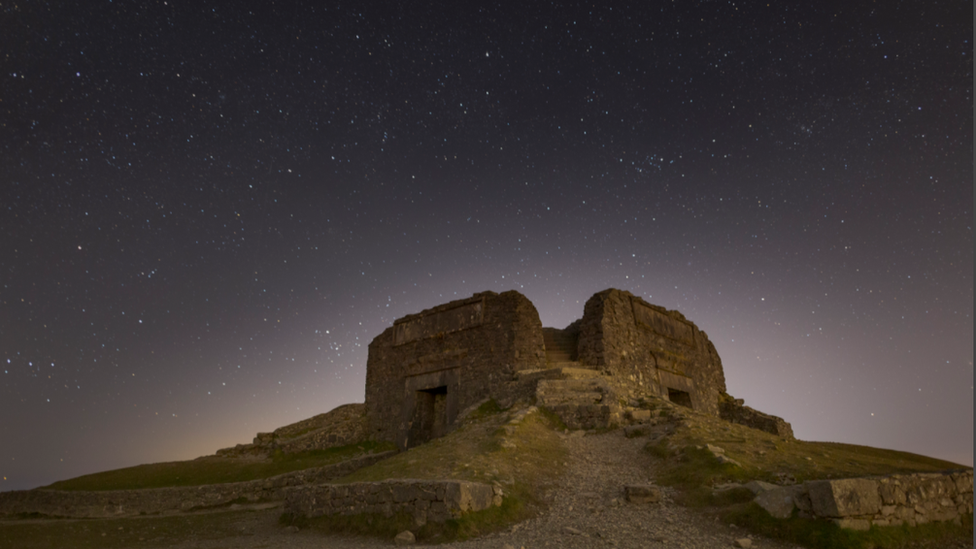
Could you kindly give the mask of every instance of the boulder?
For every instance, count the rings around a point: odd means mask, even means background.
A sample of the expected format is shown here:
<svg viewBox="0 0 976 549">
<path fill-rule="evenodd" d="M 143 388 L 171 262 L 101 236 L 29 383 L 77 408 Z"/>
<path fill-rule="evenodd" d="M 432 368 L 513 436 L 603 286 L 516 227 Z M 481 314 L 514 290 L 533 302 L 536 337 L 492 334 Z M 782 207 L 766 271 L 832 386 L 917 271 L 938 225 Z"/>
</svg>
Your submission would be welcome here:
<svg viewBox="0 0 976 549">
<path fill-rule="evenodd" d="M 395 545 L 399 546 L 410 545 L 414 544 L 416 540 L 414 534 L 408 530 L 406 530 L 401 532 L 395 536 L 394 541 Z"/>
<path fill-rule="evenodd" d="M 758 494 L 753 501 L 767 511 L 772 517 L 783 519 L 788 518 L 792 515 L 793 511 L 796 506 L 794 502 L 793 491 L 790 487 L 779 487 L 772 489 L 763 491 Z"/>
</svg>

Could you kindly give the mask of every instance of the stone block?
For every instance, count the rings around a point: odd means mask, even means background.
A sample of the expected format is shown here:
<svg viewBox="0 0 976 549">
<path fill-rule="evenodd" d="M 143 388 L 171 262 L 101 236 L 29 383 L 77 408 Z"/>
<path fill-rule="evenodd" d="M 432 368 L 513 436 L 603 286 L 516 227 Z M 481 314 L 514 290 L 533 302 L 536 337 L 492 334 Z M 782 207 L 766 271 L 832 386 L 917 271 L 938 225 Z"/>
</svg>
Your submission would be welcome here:
<svg viewBox="0 0 976 549">
<path fill-rule="evenodd" d="M 456 481 L 447 483 L 444 501 L 449 509 L 463 511 L 476 511 L 486 509 L 492 506 L 494 492 L 492 486 L 462 481 Z"/>
<path fill-rule="evenodd" d="M 812 503 L 807 486 L 804 484 L 799 485 L 795 485 L 788 487 L 791 489 L 795 506 L 803 513 L 812 513 Z"/>
<path fill-rule="evenodd" d="M 767 511 L 773 517 L 782 519 L 789 518 L 792 514 L 795 506 L 792 487 L 777 487 L 779 488 L 764 491 L 759 493 L 753 501 Z"/>
<path fill-rule="evenodd" d="M 906 495 L 901 485 L 896 481 L 892 481 L 889 479 L 882 479 L 879 485 L 879 494 L 884 504 L 889 505 L 904 505 L 907 501 Z"/>
<path fill-rule="evenodd" d="M 400 503 L 412 501 L 418 499 L 419 491 L 414 484 L 395 484 L 392 486 L 393 502 Z"/>
<path fill-rule="evenodd" d="M 877 481 L 869 479 L 840 479 L 838 480 L 825 480 L 813 481 L 806 483 L 810 497 L 813 511 L 818 516 L 839 518 L 857 515 L 873 515 L 880 511 L 882 501 L 879 493 Z"/>
<path fill-rule="evenodd" d="M 428 519 L 432 522 L 436 522 L 441 523 L 452 518 L 450 510 L 445 502 L 441 501 L 433 501 L 427 511 Z"/>
<path fill-rule="evenodd" d="M 916 513 L 913 508 L 908 507 L 900 506 L 895 508 L 894 515 L 897 518 L 906 521 L 910 519 L 914 519 Z"/>
<path fill-rule="evenodd" d="M 961 473 L 955 473 L 950 476 L 955 484 L 957 492 L 961 494 L 968 493 L 973 493 L 973 476 L 972 472 L 965 472 Z"/>
<path fill-rule="evenodd" d="M 415 543 L 416 539 L 413 533 L 406 530 L 401 532 L 395 536 L 394 541 L 395 545 L 398 546 L 412 545 Z"/>
<path fill-rule="evenodd" d="M 630 412 L 632 420 L 639 422 L 646 422 L 650 421 L 651 417 L 651 410 L 634 410 Z"/>
</svg>

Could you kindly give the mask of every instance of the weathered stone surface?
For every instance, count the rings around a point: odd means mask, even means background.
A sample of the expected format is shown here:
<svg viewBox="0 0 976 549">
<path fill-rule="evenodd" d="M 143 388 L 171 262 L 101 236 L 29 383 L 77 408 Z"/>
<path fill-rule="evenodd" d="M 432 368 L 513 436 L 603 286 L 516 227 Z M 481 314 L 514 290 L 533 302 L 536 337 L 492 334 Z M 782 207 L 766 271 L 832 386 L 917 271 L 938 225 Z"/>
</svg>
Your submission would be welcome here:
<svg viewBox="0 0 976 549">
<path fill-rule="evenodd" d="M 396 442 L 403 449 L 449 433 L 461 413 L 490 398 L 505 406 L 518 400 L 529 401 L 537 397 L 541 404 L 556 412 L 573 429 L 605 428 L 618 423 L 623 416 L 615 396 L 635 389 L 719 417 L 721 399 L 727 399 L 721 361 L 708 336 L 678 312 L 653 305 L 628 292 L 610 288 L 591 297 L 585 304 L 582 318 L 564 329 L 542 328 L 537 310 L 526 297 L 516 291 L 479 293 L 401 318 L 370 343 L 367 365 L 366 414 L 369 438 Z M 785 421 L 732 403 L 730 419 L 792 439 L 792 430 Z M 631 410 L 625 419 L 634 422 L 651 421 L 650 410 Z M 597 378 L 567 374 L 571 370 L 593 372 Z"/>
<path fill-rule="evenodd" d="M 635 503 L 656 503 L 662 500 L 661 489 L 653 485 L 629 485 L 625 487 L 625 496 L 628 502 Z"/>
<path fill-rule="evenodd" d="M 628 292 L 609 288 L 592 296 L 585 304 L 583 317 L 579 325 L 578 358 L 584 366 L 607 371 L 619 380 L 631 380 L 651 393 L 718 417 L 718 396 L 726 391 L 721 361 L 714 347 L 705 334 L 678 312 L 652 305 Z"/>
<path fill-rule="evenodd" d="M 500 402 L 511 402 L 523 389 L 514 380 L 518 371 L 544 368 L 546 364 L 541 322 L 537 311 L 530 301 L 518 292 L 509 291 L 503 293 L 483 292 L 466 299 L 454 301 L 399 319 L 370 343 L 367 364 L 366 397 L 366 413 L 370 437 L 395 442 L 402 447 L 409 447 L 443 435 L 452 429 L 458 412 L 490 397 Z"/>
<path fill-rule="evenodd" d="M 874 514 L 880 511 L 882 501 L 879 494 L 878 481 L 870 479 L 842 479 L 838 480 L 824 480 L 807 482 L 807 485 L 814 513 L 819 516 L 826 517 L 846 517 L 854 515 L 865 515 Z"/>
<path fill-rule="evenodd" d="M 446 485 L 446 490 L 444 498 L 444 502 L 452 509 L 457 509 L 461 512 L 486 509 L 493 506 L 494 488 L 489 485 L 475 483 L 462 481 L 455 481 Z"/>
<path fill-rule="evenodd" d="M 733 547 L 744 549 L 748 549 L 752 547 L 752 540 L 748 538 L 739 538 L 733 541 Z"/>
<path fill-rule="evenodd" d="M 757 411 L 750 407 L 744 406 L 741 399 L 733 399 L 729 397 L 722 397 L 719 403 L 719 416 L 730 422 L 743 425 L 779 436 L 786 439 L 793 439 L 794 437 L 791 425 L 779 417 Z"/>
<path fill-rule="evenodd" d="M 778 487 L 773 489 L 761 491 L 753 501 L 759 505 L 775 518 L 787 518 L 791 516 L 795 507 L 793 495 L 793 490 L 789 487 Z"/>
<path fill-rule="evenodd" d="M 651 410 L 634 410 L 629 413 L 632 420 L 640 423 L 649 422 L 651 418 Z"/>
</svg>

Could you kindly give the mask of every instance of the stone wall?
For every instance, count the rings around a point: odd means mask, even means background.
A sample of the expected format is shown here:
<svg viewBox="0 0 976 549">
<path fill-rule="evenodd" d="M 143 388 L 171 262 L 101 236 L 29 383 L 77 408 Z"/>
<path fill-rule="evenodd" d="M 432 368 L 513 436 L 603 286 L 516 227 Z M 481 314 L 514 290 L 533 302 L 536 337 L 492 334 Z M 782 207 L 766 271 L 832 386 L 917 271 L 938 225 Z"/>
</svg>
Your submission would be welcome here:
<svg viewBox="0 0 976 549">
<path fill-rule="evenodd" d="M 502 503 L 502 488 L 478 483 L 453 480 L 389 480 L 381 482 L 311 486 L 289 492 L 286 498 L 285 508 L 287 512 L 309 517 L 332 515 L 376 514 L 390 517 L 400 513 L 411 515 L 416 526 L 421 526 L 429 521 L 442 523 L 449 519 L 457 518 L 466 512 L 483 510 Z"/>
<path fill-rule="evenodd" d="M 873 525 L 881 526 L 914 525 L 938 521 L 958 520 L 960 516 L 973 513 L 973 471 L 969 470 L 943 473 L 922 473 L 877 477 L 811 481 L 795 486 L 778 487 L 760 492 L 755 501 L 778 519 L 790 517 L 796 508 L 800 516 L 830 519 L 845 528 L 866 530 Z"/>
<path fill-rule="evenodd" d="M 218 450 L 215 455 L 223 457 L 244 456 L 267 456 L 279 449 L 287 453 L 334 448 L 360 442 L 367 439 L 367 430 L 365 416 L 365 404 L 358 403 L 342 405 L 326 413 L 277 429 L 271 433 L 258 433 L 251 444 L 239 444 L 233 447 Z"/>
<path fill-rule="evenodd" d="M 396 442 L 402 449 L 450 432 L 459 411 L 490 397 L 502 402 L 510 401 L 517 392 L 515 372 L 545 367 L 545 350 L 538 312 L 529 300 L 518 292 L 508 291 L 503 293 L 483 292 L 399 319 L 370 343 L 367 365 L 366 394 L 366 413 L 370 438 Z"/>
<path fill-rule="evenodd" d="M 21 491 L 0 492 L 0 516 L 33 513 L 56 517 L 87 518 L 100 518 L 171 513 L 226 505 L 240 501 L 284 501 L 287 490 L 299 486 L 330 481 L 344 476 L 394 454 L 394 451 L 368 455 L 327 466 L 303 470 L 254 481 L 198 486 L 135 490 L 85 491 L 66 491 L 38 489 Z"/>
<path fill-rule="evenodd" d="M 653 305 L 626 291 L 608 289 L 593 296 L 586 302 L 579 328 L 578 357 L 583 366 L 605 370 L 625 383 L 633 383 L 661 397 L 715 416 L 719 415 L 718 398 L 726 389 L 721 360 L 706 334 L 678 312 Z"/>
<path fill-rule="evenodd" d="M 761 412 L 745 405 L 741 399 L 734 399 L 724 395 L 720 399 L 720 417 L 727 421 L 760 430 L 788 439 L 793 439 L 794 437 L 791 425 L 781 418 Z"/>
</svg>

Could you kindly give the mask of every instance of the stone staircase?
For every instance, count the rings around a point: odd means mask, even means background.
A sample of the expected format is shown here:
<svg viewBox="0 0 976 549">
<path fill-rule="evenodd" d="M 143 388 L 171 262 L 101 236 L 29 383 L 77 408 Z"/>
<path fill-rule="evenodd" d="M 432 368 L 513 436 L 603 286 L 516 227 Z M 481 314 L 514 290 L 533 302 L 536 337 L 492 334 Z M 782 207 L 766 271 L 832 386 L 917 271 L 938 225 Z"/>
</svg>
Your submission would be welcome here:
<svg viewBox="0 0 976 549">
<path fill-rule="evenodd" d="M 546 352 L 546 356 L 547 362 L 554 367 L 558 364 L 573 362 L 577 361 L 577 352 L 578 334 L 570 334 L 563 330 L 552 328 L 543 328 L 543 335 Z"/>
<path fill-rule="evenodd" d="M 619 418 L 619 407 L 609 385 L 598 370 L 584 368 L 577 360 L 577 335 L 553 328 L 542 328 L 546 350 L 547 368 L 519 372 L 519 381 L 534 384 L 536 403 L 556 413 L 570 429 L 588 429 L 607 428 Z"/>
</svg>

